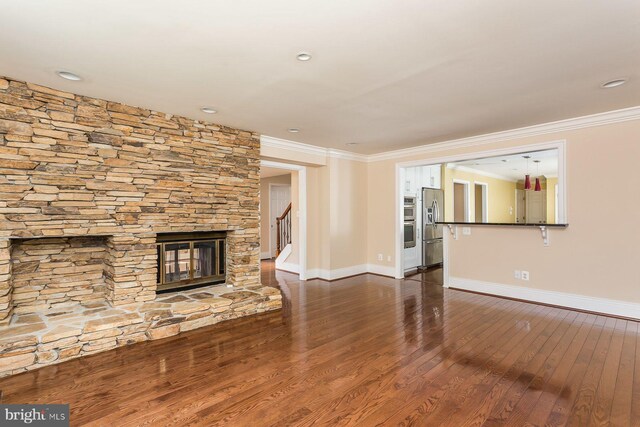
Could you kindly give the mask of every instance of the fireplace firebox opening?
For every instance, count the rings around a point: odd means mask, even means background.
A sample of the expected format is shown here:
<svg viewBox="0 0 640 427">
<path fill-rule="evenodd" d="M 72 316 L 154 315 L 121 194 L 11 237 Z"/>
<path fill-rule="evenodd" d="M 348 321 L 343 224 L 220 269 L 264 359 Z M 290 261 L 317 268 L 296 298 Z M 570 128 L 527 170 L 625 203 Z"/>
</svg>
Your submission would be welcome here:
<svg viewBox="0 0 640 427">
<path fill-rule="evenodd" d="M 218 283 L 224 283 L 226 279 L 226 232 L 180 233 L 174 233 L 158 234 L 156 239 L 158 260 L 157 279 L 157 293 L 163 293 L 186 288 L 190 288 Z"/>
</svg>

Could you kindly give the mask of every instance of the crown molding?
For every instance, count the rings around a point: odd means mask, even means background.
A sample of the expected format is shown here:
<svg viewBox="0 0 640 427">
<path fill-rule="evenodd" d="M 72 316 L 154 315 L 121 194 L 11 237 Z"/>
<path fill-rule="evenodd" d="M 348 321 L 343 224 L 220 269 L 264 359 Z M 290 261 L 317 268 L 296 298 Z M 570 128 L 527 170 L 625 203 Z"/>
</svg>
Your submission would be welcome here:
<svg viewBox="0 0 640 427">
<path fill-rule="evenodd" d="M 394 159 L 452 149 L 469 147 L 527 137 L 604 125 L 621 122 L 640 119 L 640 106 L 628 108 L 552 122 L 520 128 L 464 138 L 386 152 L 368 156 L 368 162 L 373 162 Z"/>
<path fill-rule="evenodd" d="M 329 158 L 335 158 L 356 161 L 367 162 L 369 156 L 342 150 L 329 148 L 325 148 L 299 142 L 262 135 L 260 137 L 261 146 L 278 149 L 282 149 L 310 155 L 321 156 Z"/>
<path fill-rule="evenodd" d="M 327 153 L 328 157 L 355 161 L 366 162 L 370 160 L 368 155 L 359 154 L 347 151 L 335 149 L 328 149 Z"/>
<path fill-rule="evenodd" d="M 328 149 L 308 144 L 262 135 L 261 134 L 260 139 L 261 146 L 272 148 L 288 150 L 306 154 L 326 156 Z"/>
<path fill-rule="evenodd" d="M 334 158 L 372 163 L 373 162 L 411 157 L 441 151 L 476 146 L 515 139 L 598 126 L 640 119 L 640 106 L 628 108 L 536 125 L 464 138 L 446 141 L 370 155 L 365 155 L 342 150 L 320 147 L 308 144 L 261 135 L 260 140 L 262 145 L 269 147 L 282 149 L 329 158 Z"/>
</svg>

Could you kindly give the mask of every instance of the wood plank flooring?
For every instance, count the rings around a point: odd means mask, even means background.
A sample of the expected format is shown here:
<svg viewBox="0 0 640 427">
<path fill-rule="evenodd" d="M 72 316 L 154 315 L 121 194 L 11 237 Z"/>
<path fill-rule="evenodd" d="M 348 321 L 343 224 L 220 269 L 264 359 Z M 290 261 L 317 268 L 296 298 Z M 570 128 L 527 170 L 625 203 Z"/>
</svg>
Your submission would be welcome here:
<svg viewBox="0 0 640 427">
<path fill-rule="evenodd" d="M 70 403 L 72 425 L 120 426 L 155 425 L 257 426 L 362 425 L 476 426 L 486 425 L 617 426 L 640 425 L 640 330 L 637 322 L 445 289 L 429 281 L 434 275 L 417 275 L 408 280 L 397 280 L 371 275 L 359 276 L 331 283 L 317 280 L 300 283 L 295 275 L 274 271 L 272 262 L 263 263 L 263 283 L 281 288 L 285 297 L 282 311 L 227 322 L 166 339 L 126 347 L 0 380 L 2 403 Z"/>
</svg>

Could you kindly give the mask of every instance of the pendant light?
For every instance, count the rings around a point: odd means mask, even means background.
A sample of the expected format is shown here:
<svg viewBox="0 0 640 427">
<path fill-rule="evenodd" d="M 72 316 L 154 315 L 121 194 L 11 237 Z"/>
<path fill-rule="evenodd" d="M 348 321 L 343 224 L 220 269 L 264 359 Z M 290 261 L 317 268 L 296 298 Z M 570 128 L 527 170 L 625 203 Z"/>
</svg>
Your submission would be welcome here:
<svg viewBox="0 0 640 427">
<path fill-rule="evenodd" d="M 525 176 L 524 189 L 527 190 L 531 190 L 531 182 L 529 172 L 529 162 L 530 156 L 526 155 L 528 156 L 522 156 L 526 159 L 527 163 L 527 172 Z"/>
<path fill-rule="evenodd" d="M 537 174 L 535 182 L 535 187 L 534 191 L 538 192 L 541 191 L 541 186 L 539 174 L 539 166 L 540 160 L 534 160 L 534 161 L 536 164 L 537 170 Z"/>
</svg>

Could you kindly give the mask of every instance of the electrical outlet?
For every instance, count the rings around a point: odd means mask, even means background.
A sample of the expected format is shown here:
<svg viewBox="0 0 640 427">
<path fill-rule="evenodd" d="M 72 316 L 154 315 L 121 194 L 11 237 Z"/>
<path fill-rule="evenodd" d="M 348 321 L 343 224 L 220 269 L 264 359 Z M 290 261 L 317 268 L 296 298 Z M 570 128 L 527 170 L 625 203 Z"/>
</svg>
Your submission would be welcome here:
<svg viewBox="0 0 640 427">
<path fill-rule="evenodd" d="M 515 270 L 514 273 L 514 278 L 517 279 L 521 279 L 521 271 L 519 270 Z"/>
<path fill-rule="evenodd" d="M 391 257 L 389 254 L 387 257 L 387 261 L 390 262 L 391 262 Z"/>
<path fill-rule="evenodd" d="M 471 227 L 463 227 L 462 230 L 462 234 L 465 235 L 471 235 Z"/>
<path fill-rule="evenodd" d="M 383 261 L 383 253 L 382 255 L 381 253 L 377 255 L 377 260 L 379 261 Z"/>
<path fill-rule="evenodd" d="M 527 271 L 523 271 L 522 270 L 521 275 L 522 280 L 529 281 L 529 272 Z"/>
</svg>

